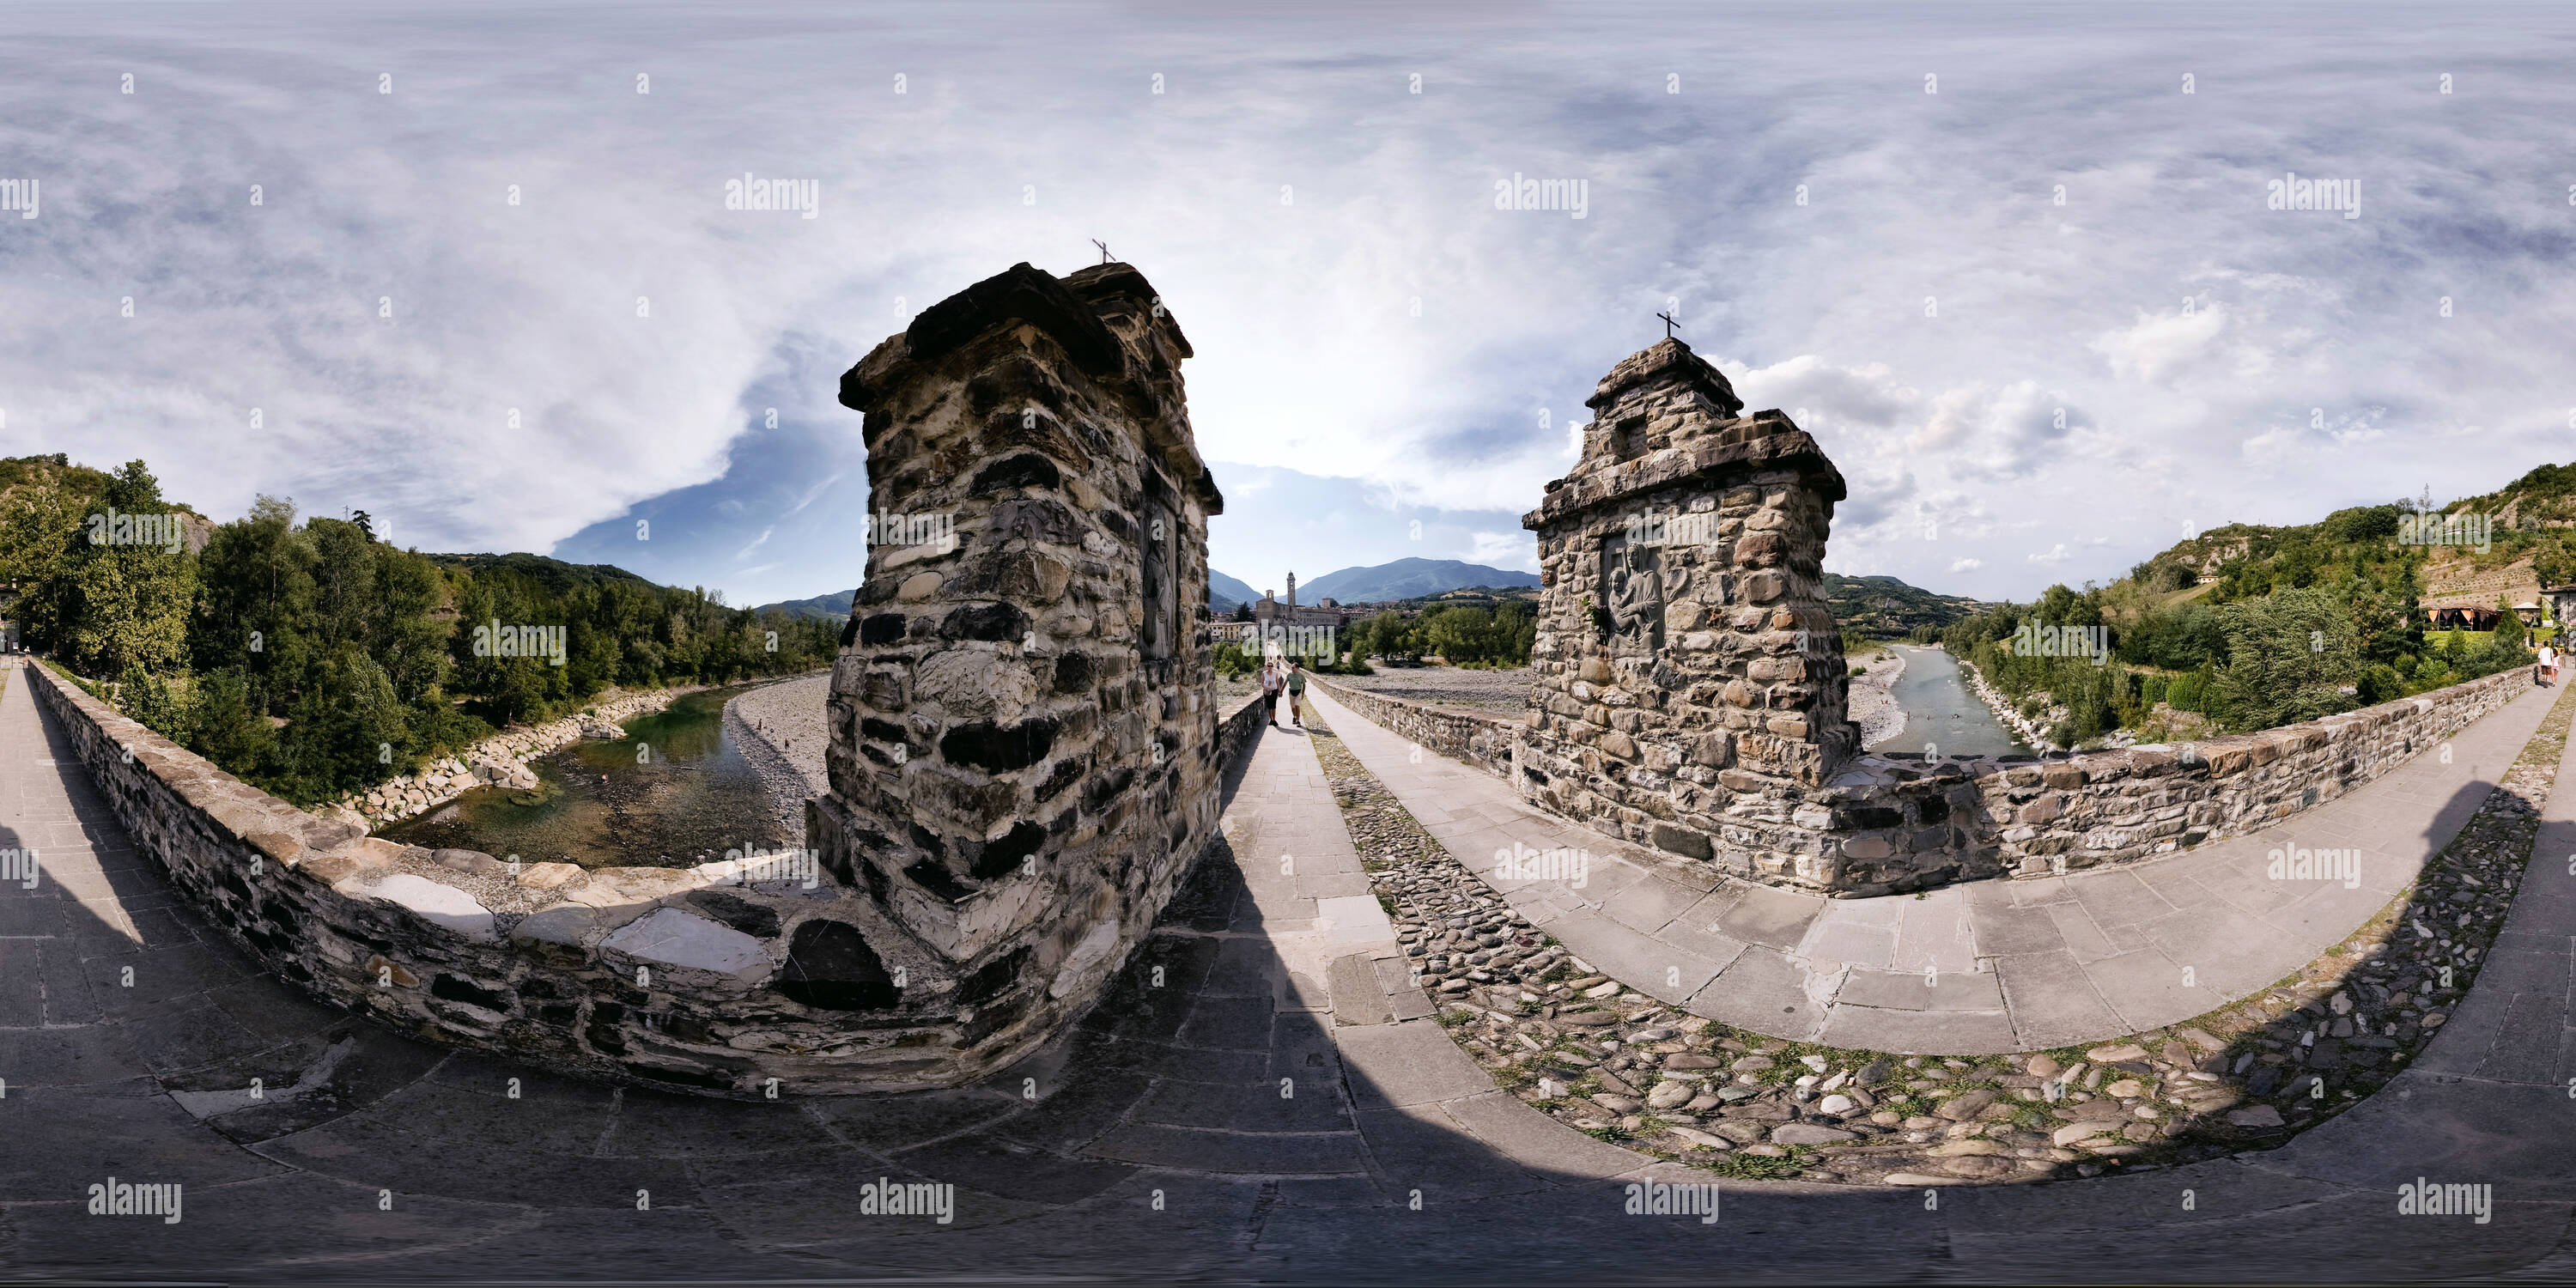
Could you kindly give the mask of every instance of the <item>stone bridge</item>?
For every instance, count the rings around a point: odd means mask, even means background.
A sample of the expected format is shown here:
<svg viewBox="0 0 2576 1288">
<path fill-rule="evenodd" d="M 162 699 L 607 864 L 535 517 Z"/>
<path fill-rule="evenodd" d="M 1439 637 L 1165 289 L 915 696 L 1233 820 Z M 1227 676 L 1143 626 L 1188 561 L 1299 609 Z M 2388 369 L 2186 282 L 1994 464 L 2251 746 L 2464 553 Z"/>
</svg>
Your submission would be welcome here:
<svg viewBox="0 0 2576 1288">
<path fill-rule="evenodd" d="M 2167 762 L 1904 765 L 1855 755 L 1808 586 L 1838 483 L 1785 417 L 1746 416 L 1684 349 L 1648 349 L 1605 381 L 1598 459 L 1539 511 L 1554 618 L 1540 718 L 1517 730 L 1326 687 L 1310 703 L 1329 735 L 1213 710 L 1186 613 L 1203 587 L 1206 488 L 1178 416 L 1179 334 L 1130 270 L 1001 284 L 878 351 L 844 387 L 880 439 L 916 434 L 927 465 L 907 486 L 1016 541 L 961 560 L 879 551 L 833 689 L 833 788 L 812 819 L 844 896 L 822 899 L 883 970 L 901 955 L 946 985 L 904 1049 L 952 1061 L 951 1084 L 880 1094 L 708 1097 L 463 1039 L 437 1015 L 319 997 L 170 861 L 100 739 L 121 735 L 13 657 L 0 708 L 0 1274 L 9 1277 L 509 1278 L 1208 1277 L 1352 1281 L 1439 1279 L 2564 1279 L 2576 1273 L 2576 1154 L 2569 1151 L 2576 826 L 2559 692 L 2498 681 Z M 2011 1113 L 2162 1105 L 2122 1079 L 2203 1104 L 2251 1065 L 2193 1052 L 2198 1017 L 2279 995 L 2282 1067 L 2369 1089 L 2310 1119 L 2286 1094 L 2295 1133 L 2248 1120 L 2232 1147 L 2151 1154 L 2098 1113 L 2075 1149 L 2019 1141 Z M 2157 823 L 2168 810 L 2199 837 L 2062 870 L 2033 847 L 2058 816 Z M 1620 508 L 1642 493 L 1735 529 L 1688 551 L 1632 539 Z M 1904 883 L 1847 842 L 1902 827 L 1970 879 Z M 2401 1185 L 2488 1185 L 2485 1215 L 2399 1215 Z M 810 995 L 848 998 L 875 978 L 848 945 L 808 952 Z M 2353 883 L 2272 879 L 2270 854 L 2361 851 Z M 1631 1212 L 1653 1186 L 1715 1184 L 1719 1219 Z M 92 1214 L 114 1185 L 179 1186 L 180 1216 Z M 2463 976 L 2392 992 L 2384 967 L 2438 942 Z M 1666 1117 L 1648 1123 L 1605 1081 L 1573 1092 L 1545 1076 L 1616 1070 Z M 791 942 L 821 896 L 751 891 Z M 1435 848 L 1454 858 L 1446 922 L 1420 913 Z M 760 921 L 695 887 L 635 897 Z M 1879 1125 L 1844 1090 L 1940 1110 Z M 1556 968 L 1513 985 L 1466 945 Z M 2509 841 L 2462 887 L 2458 856 L 2491 832 Z M 1758 841 L 1728 850 L 1730 809 L 1766 815 Z M 1580 855 L 1581 869 L 1503 867 L 1496 855 Z M 1868 1149 L 1908 1149 L 1930 1173 L 1884 1173 Z M 1116 485 L 1041 469 L 1078 451 Z M 1809 1055 L 1827 1094 L 1768 1072 Z M 2403 1063 L 2364 1044 L 2384 1014 Z M 2096 1080 L 2071 1088 L 2061 1061 L 2091 1059 Z M 682 1041 L 628 1013 L 635 1042 Z M 1019 999 L 978 1030 L 980 1003 Z M 1170 544 L 1138 557 L 1157 517 Z"/>
</svg>

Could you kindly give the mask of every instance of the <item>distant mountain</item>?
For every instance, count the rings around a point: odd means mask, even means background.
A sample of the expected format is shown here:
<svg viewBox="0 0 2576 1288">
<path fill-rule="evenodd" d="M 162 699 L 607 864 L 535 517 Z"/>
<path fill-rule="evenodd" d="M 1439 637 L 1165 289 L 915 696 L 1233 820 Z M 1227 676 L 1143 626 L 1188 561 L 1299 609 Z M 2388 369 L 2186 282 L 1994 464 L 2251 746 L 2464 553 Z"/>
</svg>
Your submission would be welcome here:
<svg viewBox="0 0 2576 1288">
<path fill-rule="evenodd" d="M 1325 596 L 1349 604 L 1418 598 L 1470 587 L 1509 588 L 1539 586 L 1537 575 L 1462 562 L 1408 558 L 1372 568 L 1347 568 L 1299 586 L 1299 602 L 1310 607 Z M 758 606 L 757 612 L 775 606 L 793 617 L 846 618 L 856 591 L 827 593 L 809 599 Z M 1238 578 L 1210 569 L 1208 599 L 1212 612 L 1227 613 L 1239 604 L 1258 602 L 1262 592 Z"/>
<path fill-rule="evenodd" d="M 848 617 L 856 592 L 855 588 L 847 591 L 832 592 L 798 601 L 787 601 L 759 606 L 754 612 L 764 612 L 770 608 L 777 608 L 793 619 L 815 618 L 836 620 Z"/>
<path fill-rule="evenodd" d="M 1919 626 L 1944 627 L 1985 607 L 1977 600 L 1928 592 L 1890 576 L 1849 577 L 1827 572 L 1822 579 L 1829 605 L 1837 624 L 1855 633 L 1883 639 L 1904 636 Z"/>
<path fill-rule="evenodd" d="M 1406 558 L 1373 567 L 1346 568 L 1300 584 L 1298 598 L 1302 605 L 1312 605 L 1328 597 L 1343 603 L 1363 603 L 1424 597 L 1467 587 L 1509 588 L 1539 586 L 1537 574 L 1493 568 L 1461 561 Z"/>
<path fill-rule="evenodd" d="M 1237 604 L 1257 602 L 1259 593 L 1244 582 L 1215 570 L 1210 569 L 1208 595 L 1211 608 L 1229 611 Z"/>
</svg>

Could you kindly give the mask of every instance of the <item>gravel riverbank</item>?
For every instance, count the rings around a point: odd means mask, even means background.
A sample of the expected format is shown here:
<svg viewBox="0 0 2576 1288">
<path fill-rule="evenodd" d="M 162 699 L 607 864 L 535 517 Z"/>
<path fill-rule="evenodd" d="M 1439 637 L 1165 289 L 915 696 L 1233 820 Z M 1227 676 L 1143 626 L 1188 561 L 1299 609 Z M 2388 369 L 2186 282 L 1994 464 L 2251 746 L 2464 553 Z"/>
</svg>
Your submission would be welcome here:
<svg viewBox="0 0 2576 1288">
<path fill-rule="evenodd" d="M 826 793 L 828 784 L 824 762 L 828 739 L 825 711 L 831 673 L 821 671 L 748 692 L 727 702 L 724 717 L 726 729 L 772 796 L 779 821 L 800 848 L 804 842 L 804 800 Z"/>
<path fill-rule="evenodd" d="M 1901 706 L 1893 699 L 1892 688 L 1905 670 L 1905 657 L 1891 648 L 1876 653 L 1855 656 L 1849 660 L 1865 673 L 1852 676 L 1848 689 L 1848 716 L 1861 730 L 1860 747 L 1872 747 L 1901 733 L 1906 725 L 1906 716 Z"/>
</svg>

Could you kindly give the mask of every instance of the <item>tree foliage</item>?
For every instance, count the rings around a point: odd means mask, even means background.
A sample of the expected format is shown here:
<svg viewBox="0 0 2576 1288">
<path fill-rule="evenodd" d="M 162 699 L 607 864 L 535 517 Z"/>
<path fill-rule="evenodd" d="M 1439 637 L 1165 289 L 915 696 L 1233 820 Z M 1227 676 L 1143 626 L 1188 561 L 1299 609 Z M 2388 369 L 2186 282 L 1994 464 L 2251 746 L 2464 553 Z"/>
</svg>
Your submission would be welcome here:
<svg viewBox="0 0 2576 1288">
<path fill-rule="evenodd" d="M 9 489 L 0 510 L 0 570 L 18 579 L 29 640 L 81 673 L 109 680 L 126 712 L 248 781 L 300 804 L 339 797 L 470 745 L 498 725 L 554 718 L 611 685 L 640 689 L 680 683 L 722 684 L 825 666 L 837 651 L 836 622 L 727 608 L 720 594 L 654 585 L 610 569 L 579 569 L 531 556 L 442 561 L 377 540 L 370 521 L 297 517 L 291 501 L 261 495 L 245 517 L 214 527 L 202 552 L 87 544 L 79 520 L 94 505 L 139 514 L 167 508 L 140 460 L 109 476 L 71 467 Z M 476 627 L 497 624 L 561 639 L 563 656 L 501 656 L 477 646 Z"/>
</svg>

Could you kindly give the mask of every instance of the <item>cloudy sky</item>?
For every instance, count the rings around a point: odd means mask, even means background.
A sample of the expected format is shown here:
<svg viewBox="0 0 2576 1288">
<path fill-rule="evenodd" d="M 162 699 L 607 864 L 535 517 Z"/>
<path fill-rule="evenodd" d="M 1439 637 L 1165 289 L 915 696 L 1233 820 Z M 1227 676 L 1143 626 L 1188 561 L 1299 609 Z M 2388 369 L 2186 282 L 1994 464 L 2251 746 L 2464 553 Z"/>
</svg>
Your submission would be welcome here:
<svg viewBox="0 0 2576 1288">
<path fill-rule="evenodd" d="M 1212 533 L 1215 565 L 1260 587 L 1411 555 L 1533 567 L 1519 518 L 1566 467 L 1593 381 L 1660 333 L 1665 308 L 1753 407 L 1791 410 L 1851 479 L 1827 566 L 1992 599 L 2112 577 L 2196 527 L 2310 520 L 2339 505 L 2487 491 L 2542 460 L 2576 460 L 2576 150 L 2576 10 L 2565 6 L 1797 5 L 1791 7 L 1303 4 L 1218 15 L 1219 5 L 778 5 L 9 5 L 0 59 L 0 178 L 39 181 L 36 217 L 0 210 L 0 454 L 62 451 L 96 466 L 144 456 L 174 495 L 227 519 L 265 491 L 322 514 L 361 507 L 422 550 L 533 549 L 764 602 L 848 588 L 863 567 L 864 458 L 836 376 L 925 305 L 1021 259 L 1062 274 L 1095 260 L 1094 237 L 1153 280 L 1198 350 L 1185 372 L 1199 442 L 1229 500 Z M 727 177 L 813 180 L 816 216 L 725 210 Z M 2292 173 L 2357 185 L 2357 213 L 2267 209 L 2267 183 Z M 1497 179 L 1582 180 L 1583 212 L 1496 210 Z"/>
</svg>

